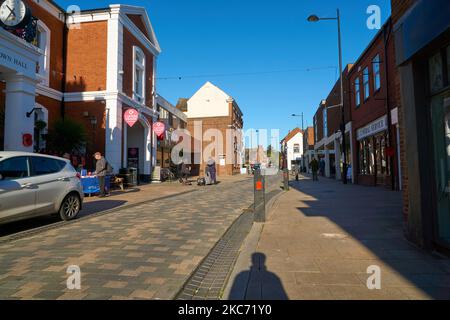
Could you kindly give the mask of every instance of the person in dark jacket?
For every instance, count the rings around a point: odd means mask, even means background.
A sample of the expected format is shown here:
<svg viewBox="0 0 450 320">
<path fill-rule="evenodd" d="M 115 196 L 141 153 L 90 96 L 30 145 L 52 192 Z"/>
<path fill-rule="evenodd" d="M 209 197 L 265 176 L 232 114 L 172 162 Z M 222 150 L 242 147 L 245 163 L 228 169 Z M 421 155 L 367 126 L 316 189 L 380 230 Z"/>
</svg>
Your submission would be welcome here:
<svg viewBox="0 0 450 320">
<path fill-rule="evenodd" d="M 100 152 L 95 152 L 94 156 L 96 160 L 96 167 L 95 174 L 97 177 L 99 182 L 100 192 L 99 197 L 104 197 L 106 196 L 105 187 L 105 178 L 107 174 L 107 162 Z"/>
<path fill-rule="evenodd" d="M 186 162 L 182 162 L 179 166 L 179 168 L 180 182 L 184 184 L 190 184 L 188 180 L 190 173 L 190 168 L 184 163 Z"/>
<path fill-rule="evenodd" d="M 211 178 L 211 183 L 213 184 L 217 184 L 217 178 L 216 163 L 212 157 L 210 157 L 207 163 L 207 167 Z"/>
<path fill-rule="evenodd" d="M 310 166 L 312 173 L 313 177 L 313 181 L 318 181 L 318 173 L 317 173 L 319 169 L 319 164 L 316 158 L 312 158 L 314 159 L 310 162 Z"/>
</svg>

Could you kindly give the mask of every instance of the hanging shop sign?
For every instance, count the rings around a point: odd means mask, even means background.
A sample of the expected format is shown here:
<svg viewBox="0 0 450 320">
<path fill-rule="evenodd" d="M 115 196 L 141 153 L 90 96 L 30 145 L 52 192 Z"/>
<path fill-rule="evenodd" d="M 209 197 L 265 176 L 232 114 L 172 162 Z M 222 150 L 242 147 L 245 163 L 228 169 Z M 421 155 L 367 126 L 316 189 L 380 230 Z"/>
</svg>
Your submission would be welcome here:
<svg viewBox="0 0 450 320">
<path fill-rule="evenodd" d="M 159 138 L 164 137 L 165 129 L 165 124 L 162 122 L 157 122 L 153 124 L 153 130 L 157 137 Z"/>
<path fill-rule="evenodd" d="M 124 114 L 124 119 L 128 126 L 133 127 L 136 122 L 138 121 L 139 117 L 139 113 L 137 110 L 133 109 L 127 109 Z"/>
</svg>

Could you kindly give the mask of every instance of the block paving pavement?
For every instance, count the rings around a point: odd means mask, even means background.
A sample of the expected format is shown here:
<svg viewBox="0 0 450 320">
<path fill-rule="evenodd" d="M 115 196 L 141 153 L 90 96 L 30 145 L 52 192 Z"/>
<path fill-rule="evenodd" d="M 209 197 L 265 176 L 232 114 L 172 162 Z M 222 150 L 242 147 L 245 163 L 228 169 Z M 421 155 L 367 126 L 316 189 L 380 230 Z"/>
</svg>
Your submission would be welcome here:
<svg viewBox="0 0 450 320">
<path fill-rule="evenodd" d="M 248 177 L 226 180 L 218 185 L 205 188 L 199 188 L 194 192 L 156 201 L 118 209 L 105 215 L 96 216 L 56 227 L 31 236 L 0 244 L 0 299 L 173 299 L 185 282 L 230 226 L 253 201 L 253 192 L 252 179 Z M 69 276 L 66 269 L 72 265 L 80 266 L 81 272 L 81 290 L 68 290 L 66 283 Z"/>
</svg>

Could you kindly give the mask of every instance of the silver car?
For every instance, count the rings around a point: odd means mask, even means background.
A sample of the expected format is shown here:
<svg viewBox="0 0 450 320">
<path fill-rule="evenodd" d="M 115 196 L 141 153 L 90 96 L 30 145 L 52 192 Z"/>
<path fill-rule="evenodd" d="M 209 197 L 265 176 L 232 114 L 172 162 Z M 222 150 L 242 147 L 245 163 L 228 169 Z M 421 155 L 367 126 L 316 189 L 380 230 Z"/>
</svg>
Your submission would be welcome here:
<svg viewBox="0 0 450 320">
<path fill-rule="evenodd" d="M 18 152 L 0 152 L 0 224 L 43 215 L 58 213 L 63 220 L 67 221 L 75 218 L 81 210 L 84 196 L 79 175 L 68 160 L 56 157 L 30 153 Z"/>
</svg>

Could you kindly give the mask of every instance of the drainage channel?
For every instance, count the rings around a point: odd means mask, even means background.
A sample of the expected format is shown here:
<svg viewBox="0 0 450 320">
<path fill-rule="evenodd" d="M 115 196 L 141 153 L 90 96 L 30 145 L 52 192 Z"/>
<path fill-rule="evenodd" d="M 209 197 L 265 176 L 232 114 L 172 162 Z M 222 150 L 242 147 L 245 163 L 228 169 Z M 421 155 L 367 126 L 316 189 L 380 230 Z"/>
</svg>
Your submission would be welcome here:
<svg viewBox="0 0 450 320">
<path fill-rule="evenodd" d="M 150 200 L 143 201 L 121 206 L 119 207 L 94 213 L 74 220 L 68 221 L 62 221 L 24 231 L 2 237 L 0 239 L 0 244 L 3 244 L 18 240 L 36 235 L 44 232 L 75 223 L 116 212 L 126 209 L 138 206 L 144 204 L 150 203 L 180 196 L 199 191 L 197 189 L 175 194 L 161 197 Z"/>
<path fill-rule="evenodd" d="M 176 300 L 217 300 L 222 298 L 222 295 L 239 253 L 240 247 L 252 228 L 254 217 L 253 210 L 250 208 L 245 210 L 243 214 L 235 221 L 206 257 L 200 264 L 179 292 L 175 297 Z"/>
</svg>

